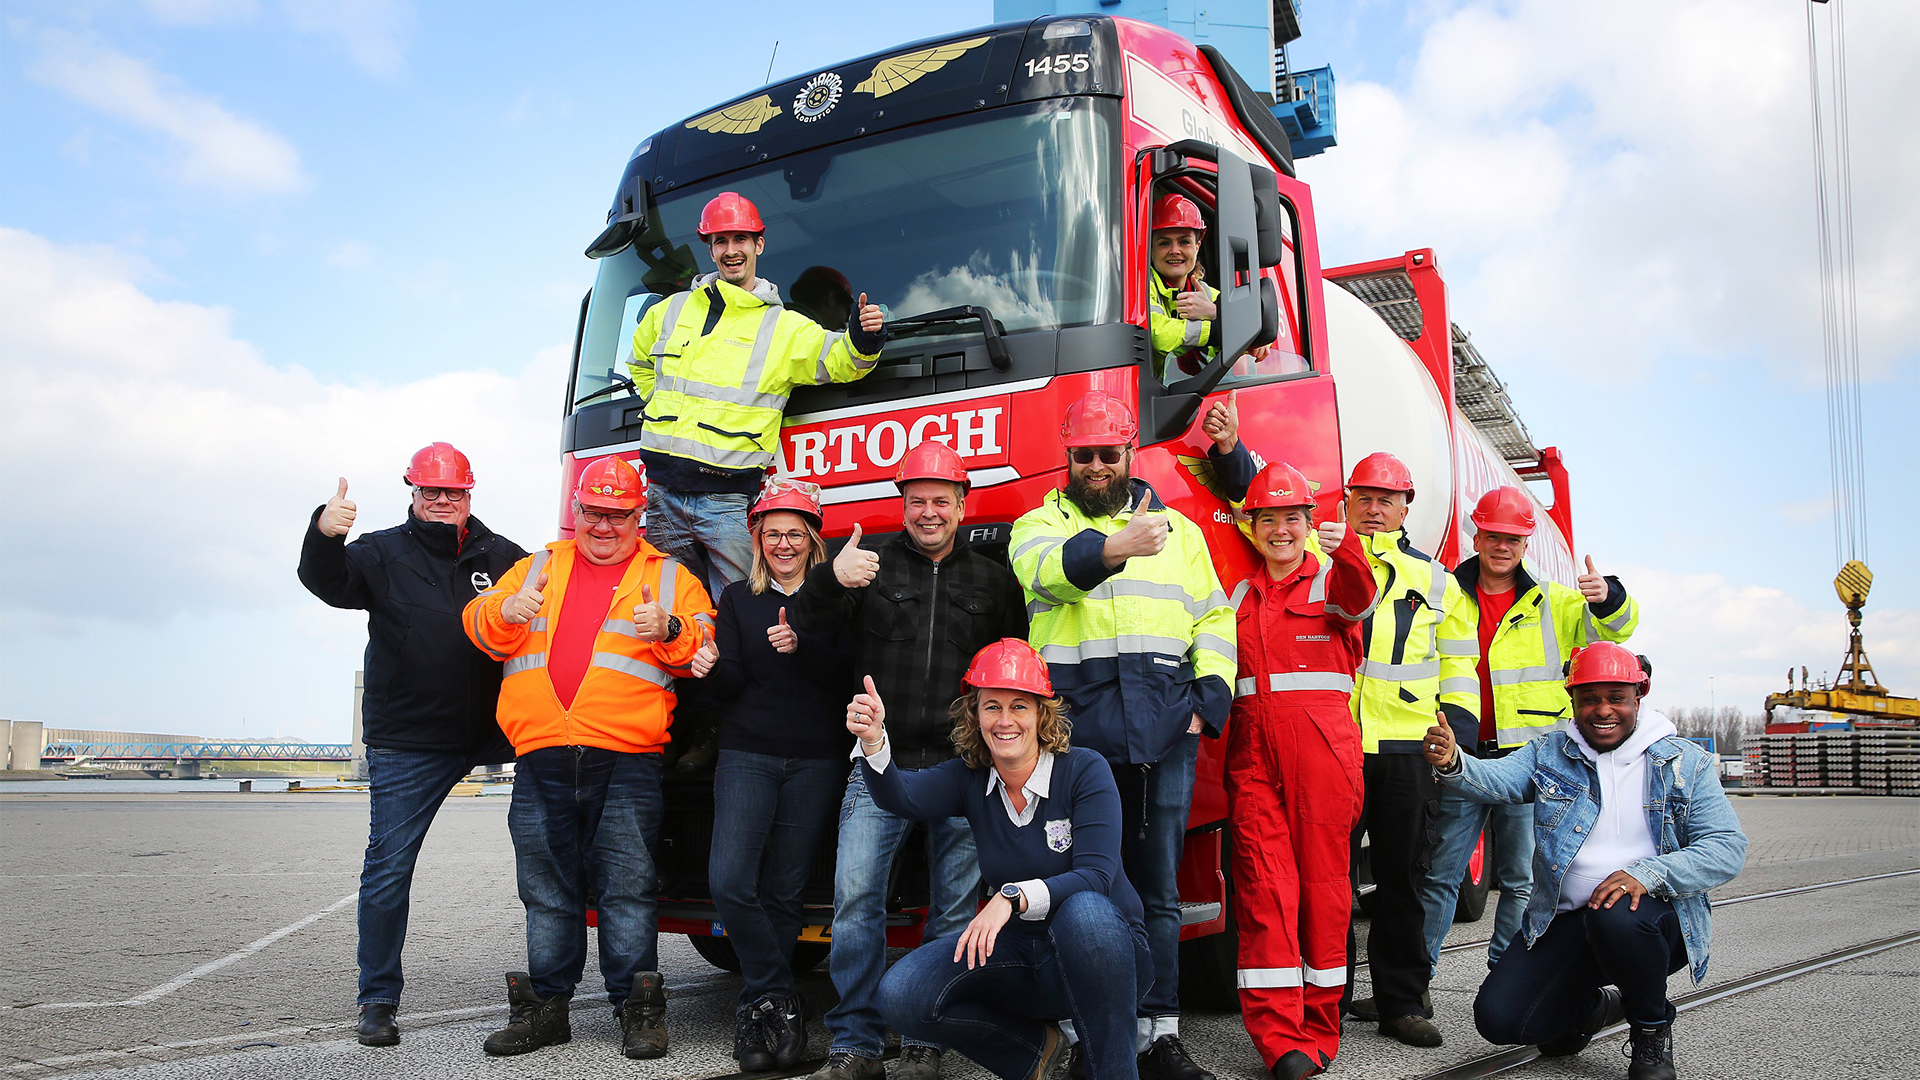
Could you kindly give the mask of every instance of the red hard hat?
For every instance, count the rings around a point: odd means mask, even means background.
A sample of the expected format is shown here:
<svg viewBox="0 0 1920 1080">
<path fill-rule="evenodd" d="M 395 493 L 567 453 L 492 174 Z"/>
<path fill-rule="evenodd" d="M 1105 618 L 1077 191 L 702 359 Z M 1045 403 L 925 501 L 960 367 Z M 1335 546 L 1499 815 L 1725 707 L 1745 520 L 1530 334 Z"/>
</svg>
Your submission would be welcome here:
<svg viewBox="0 0 1920 1080">
<path fill-rule="evenodd" d="M 696 231 L 704 242 L 716 233 L 733 232 L 764 233 L 765 226 L 754 204 L 743 196 L 734 192 L 722 192 L 704 206 Z"/>
<path fill-rule="evenodd" d="M 1531 536 L 1535 530 L 1534 502 L 1526 493 L 1513 486 L 1502 486 L 1486 492 L 1478 501 L 1470 519 L 1477 530 L 1524 537 Z"/>
<path fill-rule="evenodd" d="M 1603 641 L 1572 651 L 1565 682 L 1568 687 L 1586 684 L 1603 683 L 1637 684 L 1643 696 L 1650 685 L 1650 674 L 1643 659 L 1619 644 Z"/>
<path fill-rule="evenodd" d="M 749 527 L 756 527 L 762 516 L 770 511 L 783 510 L 797 513 L 809 518 L 816 530 L 823 525 L 823 517 L 820 486 L 811 482 L 771 477 L 766 483 L 749 517 Z"/>
<path fill-rule="evenodd" d="M 1348 488 L 1363 487 L 1392 491 L 1403 491 L 1409 494 L 1409 501 L 1414 490 L 1411 473 L 1407 466 L 1396 457 L 1386 452 L 1377 452 L 1362 459 L 1354 468 L 1347 482 Z"/>
<path fill-rule="evenodd" d="M 976 689 L 1010 689 L 1032 694 L 1042 698 L 1054 697 L 1047 666 L 1035 649 L 1024 640 L 1008 637 L 990 644 L 977 652 L 962 681 Z"/>
<path fill-rule="evenodd" d="M 943 480 L 959 483 L 964 491 L 971 490 L 968 473 L 958 452 L 944 442 L 928 440 L 915 445 L 899 462 L 894 478 L 896 485 L 902 486 L 910 480 L 923 479 Z"/>
<path fill-rule="evenodd" d="M 581 505 L 600 509 L 623 510 L 643 510 L 647 503 L 644 476 L 634 465 L 616 456 L 611 455 L 591 461 L 580 474 L 574 497 Z"/>
<path fill-rule="evenodd" d="M 472 489 L 476 484 L 468 457 L 447 442 L 435 442 L 415 452 L 402 479 L 414 487 Z"/>
<path fill-rule="evenodd" d="M 1151 229 L 1186 228 L 1204 233 L 1207 227 L 1198 209 L 1191 200 L 1177 194 L 1166 194 L 1157 199 L 1153 209 Z"/>
<path fill-rule="evenodd" d="M 1061 429 L 1063 443 L 1066 447 L 1111 446 L 1131 444 L 1138 432 L 1138 425 L 1130 409 L 1119 399 L 1100 391 L 1090 391 L 1071 405 L 1066 412 Z"/>
<path fill-rule="evenodd" d="M 1262 509 L 1311 506 L 1314 501 L 1310 483 L 1298 470 L 1286 463 L 1276 462 L 1267 465 L 1259 472 L 1250 487 L 1243 509 L 1249 513 Z"/>
</svg>

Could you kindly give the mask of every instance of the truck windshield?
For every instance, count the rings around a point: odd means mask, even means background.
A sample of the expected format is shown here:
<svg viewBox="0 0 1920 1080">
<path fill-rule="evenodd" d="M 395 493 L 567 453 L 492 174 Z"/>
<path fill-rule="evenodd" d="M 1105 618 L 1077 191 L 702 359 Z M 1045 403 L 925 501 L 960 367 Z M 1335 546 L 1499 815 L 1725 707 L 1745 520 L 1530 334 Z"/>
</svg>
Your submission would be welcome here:
<svg viewBox="0 0 1920 1080">
<path fill-rule="evenodd" d="M 624 386 L 634 327 L 647 308 L 713 266 L 694 229 L 701 207 L 720 191 L 738 191 L 754 202 L 768 227 L 757 275 L 779 286 L 783 302 L 833 330 L 844 329 L 850 302 L 862 292 L 896 319 L 968 303 L 989 308 L 1007 333 L 1115 322 L 1121 317 L 1120 221 L 1112 104 L 1104 99 L 1062 98 L 940 121 L 803 153 L 656 195 L 657 205 L 642 241 L 600 262 L 580 348 L 573 402 L 631 396 Z"/>
</svg>

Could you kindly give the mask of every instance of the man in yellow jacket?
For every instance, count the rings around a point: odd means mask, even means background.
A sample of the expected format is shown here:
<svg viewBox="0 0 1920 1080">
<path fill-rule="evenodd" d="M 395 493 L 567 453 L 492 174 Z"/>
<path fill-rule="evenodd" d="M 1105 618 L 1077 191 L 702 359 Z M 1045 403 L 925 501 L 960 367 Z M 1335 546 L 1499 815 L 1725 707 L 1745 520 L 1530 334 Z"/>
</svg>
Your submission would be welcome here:
<svg viewBox="0 0 1920 1080">
<path fill-rule="evenodd" d="M 698 577 L 640 538 L 639 516 L 646 503 L 639 471 L 618 457 L 603 457 L 584 468 L 573 501 L 575 540 L 557 542 L 515 564 L 494 588 L 477 596 L 462 613 L 468 638 L 504 666 L 497 716 L 518 757 L 508 826 L 515 848 L 518 889 L 527 914 L 528 971 L 507 974 L 511 1020 L 484 1042 L 488 1055 L 521 1054 L 570 1039 L 569 1000 L 585 969 L 587 896 L 596 896 L 600 969 L 623 1032 L 623 1052 L 629 1058 L 652 1058 L 666 1053 L 665 990 L 657 964 L 656 872 L 652 854 L 663 816 L 660 764 L 676 702 L 675 679 L 689 676 L 695 655 L 711 643 L 714 608 Z"/>
<path fill-rule="evenodd" d="M 1472 514 L 1475 553 L 1453 571 L 1466 600 L 1462 613 L 1475 625 L 1481 658 L 1477 674 L 1481 706 L 1477 743 L 1460 742 L 1461 752 L 1482 759 L 1500 758 L 1573 718 L 1563 668 L 1575 649 L 1600 641 L 1625 642 L 1637 625 L 1637 606 L 1617 578 L 1596 574 L 1590 556 L 1575 589 L 1539 576 L 1523 560 L 1537 522 L 1533 499 L 1519 488 L 1505 485 L 1484 494 Z M 1531 894 L 1535 815 L 1530 805 L 1474 803 L 1448 785 L 1439 801 L 1438 844 L 1422 892 L 1429 963 L 1434 964 L 1455 916 L 1463 875 L 1477 838 L 1491 821 L 1494 844 L 1489 869 L 1500 893 L 1487 959 L 1490 968 L 1500 959 L 1520 927 Z"/>
<path fill-rule="evenodd" d="M 1478 684 L 1474 674 L 1478 647 L 1460 588 L 1438 559 L 1413 548 L 1403 528 L 1415 492 L 1410 469 L 1392 454 L 1375 453 L 1357 463 L 1348 480 L 1347 524 L 1361 535 L 1379 592 L 1379 604 L 1363 625 L 1365 651 L 1351 699 L 1362 737 L 1364 798 L 1361 822 L 1354 833 L 1356 863 L 1360 835 L 1367 835 L 1373 882 L 1367 955 L 1374 995 L 1372 1002 L 1353 1002 L 1350 1010 L 1364 1017 L 1375 1007 L 1380 1033 L 1415 1047 L 1436 1047 L 1442 1041 L 1426 1003 L 1429 978 L 1420 890 L 1432 852 L 1431 837 L 1440 788 L 1423 756 L 1425 735 L 1438 713 L 1463 732 L 1477 730 Z"/>
<path fill-rule="evenodd" d="M 1212 1075 L 1191 1060 L 1178 1036 L 1178 947 L 1180 916 L 1177 877 L 1191 804 L 1199 738 L 1204 731 L 1218 737 L 1230 708 L 1236 671 L 1235 612 L 1220 585 L 1200 527 L 1164 504 L 1152 487 L 1130 475 L 1138 424 L 1123 401 L 1094 390 L 1071 405 L 1061 429 L 1068 456 L 1068 485 L 1014 523 L 1010 543 L 1013 569 L 1027 595 L 1031 641 L 1047 662 L 1051 680 L 1068 704 L 1075 744 L 1096 750 L 1112 764 L 1122 796 L 1122 867 L 1142 898 L 1155 979 L 1137 1006 L 1141 1080 L 1212 1080 Z M 1252 458 L 1238 440 L 1236 419 L 1217 429 L 1209 416 L 1213 463 L 1229 489 L 1243 493 L 1254 472 Z"/>
<path fill-rule="evenodd" d="M 650 483 L 648 541 L 695 571 L 713 595 L 746 576 L 753 554 L 747 514 L 768 470 L 777 460 L 782 417 L 791 391 L 797 387 L 859 380 L 872 371 L 886 342 L 884 314 L 861 293 L 844 333 L 830 332 L 802 314 L 782 307 L 777 286 L 756 276 L 757 258 L 765 251 L 764 224 L 755 205 L 735 192 L 724 192 L 705 205 L 697 228 L 718 269 L 649 308 L 634 333 L 630 368 L 638 397 L 644 402 L 640 455 Z"/>
</svg>

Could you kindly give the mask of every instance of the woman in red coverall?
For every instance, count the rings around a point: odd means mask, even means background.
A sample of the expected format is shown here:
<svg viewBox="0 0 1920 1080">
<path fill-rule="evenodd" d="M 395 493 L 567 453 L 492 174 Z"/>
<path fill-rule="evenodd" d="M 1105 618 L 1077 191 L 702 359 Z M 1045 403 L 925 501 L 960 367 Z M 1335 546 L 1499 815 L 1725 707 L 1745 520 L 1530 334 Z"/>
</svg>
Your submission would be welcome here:
<svg viewBox="0 0 1920 1080">
<path fill-rule="evenodd" d="M 1290 1080 L 1322 1072 L 1337 1053 L 1350 912 L 1349 841 L 1362 807 L 1361 738 L 1349 705 L 1353 674 L 1365 652 L 1359 626 L 1378 601 L 1373 576 L 1358 537 L 1336 520 L 1319 525 L 1320 546 L 1331 558 L 1307 550 L 1313 503 L 1307 480 L 1291 466 L 1275 462 L 1257 474 L 1243 507 L 1252 516 L 1250 536 L 1265 565 L 1236 589 L 1239 674 L 1227 734 L 1226 777 L 1238 930 L 1238 978 L 1244 1023 L 1276 1080 Z"/>
</svg>

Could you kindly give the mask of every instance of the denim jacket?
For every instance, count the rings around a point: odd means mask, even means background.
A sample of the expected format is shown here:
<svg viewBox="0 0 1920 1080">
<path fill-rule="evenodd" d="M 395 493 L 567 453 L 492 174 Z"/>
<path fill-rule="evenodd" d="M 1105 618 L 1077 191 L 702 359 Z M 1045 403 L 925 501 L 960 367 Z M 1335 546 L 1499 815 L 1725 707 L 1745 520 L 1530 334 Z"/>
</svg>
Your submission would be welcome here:
<svg viewBox="0 0 1920 1080">
<path fill-rule="evenodd" d="M 1718 780 L 1714 759 L 1696 744 L 1677 737 L 1663 737 L 1648 747 L 1645 812 L 1659 854 L 1622 868 L 1646 886 L 1650 896 L 1671 901 L 1678 915 L 1694 981 L 1702 981 L 1707 967 L 1711 922 L 1708 891 L 1733 879 L 1743 869 L 1747 840 Z M 1554 919 L 1562 878 L 1599 816 L 1600 804 L 1594 793 L 1599 774 L 1563 728 L 1532 740 L 1503 758 L 1484 760 L 1458 755 L 1456 771 L 1437 774 L 1469 800 L 1490 803 L 1534 803 L 1536 846 L 1533 868 L 1534 886 L 1521 928 L 1530 949 Z"/>
</svg>

